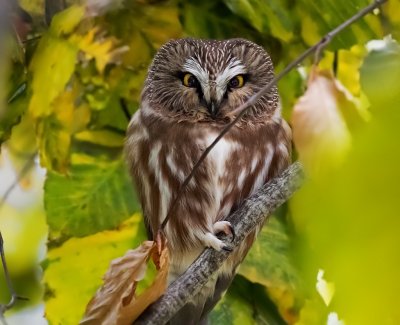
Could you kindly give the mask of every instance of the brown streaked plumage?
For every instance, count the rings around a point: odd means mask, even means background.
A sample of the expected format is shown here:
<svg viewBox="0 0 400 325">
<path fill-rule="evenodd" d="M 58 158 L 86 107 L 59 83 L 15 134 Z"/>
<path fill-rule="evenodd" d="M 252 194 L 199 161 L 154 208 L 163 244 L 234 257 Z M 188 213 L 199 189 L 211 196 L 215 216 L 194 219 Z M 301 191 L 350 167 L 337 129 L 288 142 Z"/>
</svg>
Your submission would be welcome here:
<svg viewBox="0 0 400 325">
<path fill-rule="evenodd" d="M 235 39 L 225 41 L 182 39 L 169 41 L 159 50 L 150 68 L 143 90 L 140 109 L 133 117 L 127 131 L 126 152 L 130 170 L 136 184 L 150 235 L 156 233 L 167 214 L 170 205 L 180 186 L 202 153 L 232 118 L 231 112 L 274 78 L 273 66 L 269 56 L 261 47 L 247 40 Z M 222 221 L 241 204 L 243 200 L 284 169 L 290 163 L 291 141 L 291 132 L 285 121 L 281 119 L 279 97 L 275 86 L 269 93 L 265 94 L 219 142 L 199 168 L 176 205 L 165 230 L 171 253 L 170 282 L 180 275 L 207 246 L 217 249 L 227 249 L 226 245 L 215 235 L 221 231 L 229 233 L 229 223 Z M 231 282 L 239 263 L 243 260 L 255 238 L 255 232 L 231 256 L 217 274 L 197 296 L 175 316 L 171 323 L 178 324 L 190 324 L 205 323 L 207 315 Z"/>
</svg>

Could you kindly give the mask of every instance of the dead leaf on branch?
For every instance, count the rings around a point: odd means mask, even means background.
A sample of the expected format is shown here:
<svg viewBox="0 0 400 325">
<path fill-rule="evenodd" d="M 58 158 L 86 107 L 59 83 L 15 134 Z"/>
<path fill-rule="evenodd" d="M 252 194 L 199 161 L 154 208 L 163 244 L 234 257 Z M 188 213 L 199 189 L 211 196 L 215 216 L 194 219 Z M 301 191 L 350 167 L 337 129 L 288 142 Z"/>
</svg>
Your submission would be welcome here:
<svg viewBox="0 0 400 325">
<path fill-rule="evenodd" d="M 88 303 L 85 314 L 79 325 L 97 325 L 101 324 L 114 325 L 127 325 L 132 323 L 146 308 L 160 297 L 164 292 L 167 286 L 167 279 L 169 264 L 169 255 L 168 250 L 165 244 L 159 249 L 156 242 L 152 241 L 145 241 L 139 247 L 134 250 L 129 250 L 123 257 L 113 260 L 107 272 L 104 277 L 104 284 L 96 293 L 92 300 Z M 147 264 L 151 258 L 157 269 L 157 274 L 151 286 L 144 291 L 140 296 L 135 295 L 138 282 L 142 280 L 145 276 L 147 268 Z"/>
<path fill-rule="evenodd" d="M 310 172 L 317 173 L 328 168 L 336 166 L 341 163 L 349 149 L 351 144 L 351 134 L 348 126 L 355 124 L 355 119 L 361 120 L 358 110 L 358 104 L 356 99 L 334 77 L 330 71 L 321 71 L 315 66 L 309 78 L 307 90 L 303 96 L 299 98 L 294 108 L 292 118 L 293 134 L 294 142 L 299 153 L 299 158 Z"/>
</svg>

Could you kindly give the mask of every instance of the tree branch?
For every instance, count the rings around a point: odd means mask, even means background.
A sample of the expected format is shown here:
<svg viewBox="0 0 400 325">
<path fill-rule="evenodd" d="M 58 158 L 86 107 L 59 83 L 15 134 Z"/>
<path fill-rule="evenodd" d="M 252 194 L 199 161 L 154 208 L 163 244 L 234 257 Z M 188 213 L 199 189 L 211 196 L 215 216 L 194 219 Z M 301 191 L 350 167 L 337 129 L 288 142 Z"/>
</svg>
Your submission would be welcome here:
<svg viewBox="0 0 400 325">
<path fill-rule="evenodd" d="M 213 249 L 207 248 L 189 268 L 174 282 L 170 285 L 164 295 L 146 310 L 134 324 L 164 324 L 174 316 L 191 298 L 195 296 L 211 277 L 221 266 L 231 253 L 223 250 L 217 251 Z M 233 248 L 239 246 L 256 226 L 264 223 L 268 216 L 270 216 L 275 209 L 288 200 L 293 193 L 300 187 L 304 176 L 302 167 L 300 163 L 296 162 L 287 169 L 279 176 L 270 181 L 256 193 L 247 199 L 239 209 L 227 218 L 231 223 L 235 230 L 236 236 L 231 245 Z"/>
<path fill-rule="evenodd" d="M 22 178 L 29 172 L 31 168 L 34 164 L 34 160 L 37 154 L 35 151 L 34 153 L 29 156 L 19 173 L 18 173 L 16 178 L 14 182 L 9 186 L 3 195 L 0 199 L 0 210 L 6 202 L 8 198 L 17 185 L 21 182 Z"/>
</svg>

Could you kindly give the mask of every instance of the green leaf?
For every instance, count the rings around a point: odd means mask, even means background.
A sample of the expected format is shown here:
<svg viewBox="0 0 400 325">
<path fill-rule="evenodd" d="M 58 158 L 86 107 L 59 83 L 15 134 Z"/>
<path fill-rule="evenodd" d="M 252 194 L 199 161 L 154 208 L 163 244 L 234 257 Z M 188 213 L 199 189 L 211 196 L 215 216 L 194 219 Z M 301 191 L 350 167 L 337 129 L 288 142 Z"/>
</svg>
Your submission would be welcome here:
<svg viewBox="0 0 400 325">
<path fill-rule="evenodd" d="M 102 283 L 102 278 L 112 260 L 123 255 L 127 250 L 137 246 L 141 242 L 145 239 L 145 231 L 142 222 L 142 217 L 136 213 L 133 217 L 125 221 L 117 230 L 100 232 L 83 238 L 72 238 L 65 242 L 59 247 L 50 250 L 44 263 L 45 268 L 44 279 L 46 286 L 45 300 L 46 302 L 46 318 L 52 324 L 77 324 L 83 315 L 86 305 Z M 67 305 L 74 308 L 66 308 Z"/>
<path fill-rule="evenodd" d="M 382 114 L 384 112 L 392 115 L 395 112 L 387 112 L 387 109 L 392 108 L 393 104 L 398 100 L 400 77 L 400 44 L 388 37 L 387 39 L 379 41 L 375 41 L 375 43 L 380 42 L 378 49 L 371 52 L 366 58 L 360 70 L 361 78 L 360 82 L 363 89 L 372 104 L 372 109 L 378 109 L 378 111 L 372 113 Z M 381 80 L 385 82 L 377 83 L 377 80 Z"/>
<path fill-rule="evenodd" d="M 103 146 L 110 147 L 122 148 L 123 147 L 125 136 L 118 133 L 106 130 L 85 130 L 75 135 L 75 139 L 91 143 L 98 144 Z"/>
<path fill-rule="evenodd" d="M 4 112 L 2 112 L 0 119 L 0 145 L 10 137 L 11 133 L 13 127 L 18 124 L 21 120 L 22 116 L 26 110 L 27 105 L 28 101 L 27 100 L 27 96 L 25 95 L 26 83 L 24 83 L 18 87 L 18 88 L 12 96 L 12 97 Z"/>
<path fill-rule="evenodd" d="M 400 12 L 398 9 L 400 5 L 400 0 L 391 0 L 386 2 L 386 4 L 382 7 L 384 16 L 388 18 L 389 18 L 390 24 L 390 34 L 398 41 L 400 41 Z"/>
<path fill-rule="evenodd" d="M 193 1 L 185 1 L 182 5 L 182 20 L 185 31 L 188 34 L 198 38 L 209 38 L 220 39 L 238 37 L 253 38 L 249 36 L 249 28 L 244 21 L 237 16 L 231 13 L 227 7 L 223 3 L 217 2 L 201 2 L 191 0 Z"/>
<path fill-rule="evenodd" d="M 254 324 L 253 314 L 251 305 L 244 299 L 240 299 L 229 294 L 226 294 L 220 303 L 216 307 L 212 312 L 210 319 L 210 324 L 237 324 L 244 325 L 249 324 Z"/>
<path fill-rule="evenodd" d="M 113 229 L 138 209 L 134 191 L 123 160 L 119 159 L 111 162 L 102 162 L 98 160 L 91 164 L 75 164 L 71 166 L 70 174 L 64 176 L 49 171 L 45 185 L 45 204 L 51 236 L 83 236 L 107 229 Z"/>
<path fill-rule="evenodd" d="M 308 45 L 312 45 L 318 41 L 326 34 L 354 15 L 362 8 L 370 4 L 370 0 L 359 0 L 355 1 L 341 0 L 330 0 L 318 2 L 311 0 L 302 0 L 296 2 L 296 8 L 297 12 L 296 16 L 300 25 L 302 38 Z M 382 27 L 378 18 L 372 14 L 370 14 L 359 20 L 339 34 L 332 40 L 330 47 L 332 49 L 348 48 L 355 44 L 362 44 L 373 38 L 383 35 Z"/>
<path fill-rule="evenodd" d="M 267 295 L 264 287 L 258 284 L 252 283 L 241 276 L 236 276 L 228 291 L 212 311 L 209 317 L 210 323 L 217 325 L 223 324 L 230 325 L 235 324 L 239 325 L 252 324 L 284 325 L 285 323 L 279 314 L 276 308 Z"/>
<path fill-rule="evenodd" d="M 64 90 L 73 73 L 78 52 L 78 47 L 71 43 L 55 37 L 50 34 L 46 34 L 40 42 L 39 46 L 35 53 L 30 65 L 30 70 L 33 77 L 31 83 L 31 90 L 32 96 L 29 106 L 29 110 L 32 115 L 36 117 L 47 116 L 51 114 L 54 109 L 55 105 L 54 101 Z M 62 60 L 59 54 L 62 53 Z"/>
<path fill-rule="evenodd" d="M 224 0 L 225 3 L 234 13 L 243 18 L 258 31 L 262 33 L 269 33 L 275 37 L 280 39 L 285 42 L 289 42 L 293 37 L 293 32 L 294 28 L 293 24 L 293 20 L 290 16 L 289 6 L 287 2 L 288 1 L 274 0 L 266 2 L 261 0 L 241 0 L 237 1 L 231 0 Z"/>
<path fill-rule="evenodd" d="M 178 38 L 182 37 L 182 27 L 179 18 L 179 9 L 175 1 L 159 1 L 159 4 L 144 5 L 139 2 L 131 2 L 127 4 L 131 8 L 130 15 L 130 19 L 133 24 L 153 47 L 153 48 L 157 49 L 172 38 Z"/>
<path fill-rule="evenodd" d="M 245 277 L 250 281 L 264 285 L 268 290 L 270 296 L 277 306 L 281 314 L 287 321 L 296 317 L 296 309 L 301 303 L 301 299 L 299 276 L 290 258 L 291 251 L 290 247 L 291 243 L 284 222 L 273 216 L 260 232 L 254 244 L 239 269 L 239 274 Z"/>
<path fill-rule="evenodd" d="M 36 119 L 36 126 L 37 140 L 39 149 L 41 165 L 52 171 L 66 174 L 68 170 L 70 162 L 70 149 L 72 141 L 72 134 L 86 128 L 90 118 L 90 111 L 87 105 L 83 104 L 76 107 L 76 99 L 78 95 L 78 89 L 75 83 L 59 95 L 56 100 L 57 104 L 54 108 L 50 115 Z"/>
</svg>

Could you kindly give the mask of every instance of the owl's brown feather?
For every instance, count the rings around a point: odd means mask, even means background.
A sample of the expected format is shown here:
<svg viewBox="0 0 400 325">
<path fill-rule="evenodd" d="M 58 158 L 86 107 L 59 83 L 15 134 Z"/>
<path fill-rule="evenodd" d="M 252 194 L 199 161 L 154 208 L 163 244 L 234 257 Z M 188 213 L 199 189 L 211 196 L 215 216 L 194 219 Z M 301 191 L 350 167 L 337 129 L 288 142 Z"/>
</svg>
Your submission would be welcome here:
<svg viewBox="0 0 400 325">
<path fill-rule="evenodd" d="M 129 166 L 137 187 L 146 221 L 153 234 L 157 232 L 169 209 L 174 196 L 200 156 L 222 130 L 229 119 L 227 114 L 272 79 L 273 73 L 272 63 L 264 50 L 251 42 L 242 40 L 212 41 L 180 40 L 170 42 L 162 48 L 151 66 L 142 97 L 141 108 L 134 116 L 128 128 L 126 150 Z M 270 93 L 263 96 L 250 112 L 221 139 L 197 171 L 173 210 L 165 231 L 171 253 L 170 281 L 185 271 L 206 246 L 222 249 L 224 244 L 215 235 L 216 227 L 250 195 L 285 168 L 290 162 L 291 135 L 288 126 L 280 117 L 279 99 L 275 87 Z M 213 298 L 216 282 L 221 284 L 216 293 L 218 297 L 230 282 L 238 265 L 246 255 L 256 236 L 254 231 L 240 247 L 235 250 L 216 275 L 191 303 L 197 308 L 198 317 L 193 317 L 194 324 L 204 317 L 203 308 L 210 309 L 217 299 Z M 193 59 L 199 64 L 199 79 L 207 77 L 210 81 L 202 80 L 201 91 L 185 88 L 179 78 L 179 72 L 195 66 Z M 249 81 L 242 88 L 230 90 L 224 83 L 236 71 L 245 72 Z M 210 96 L 218 96 L 220 92 L 220 98 L 210 98 L 219 104 L 219 115 L 212 117 L 204 106 Z M 175 319 L 179 323 L 193 307 L 188 306 Z"/>
</svg>

